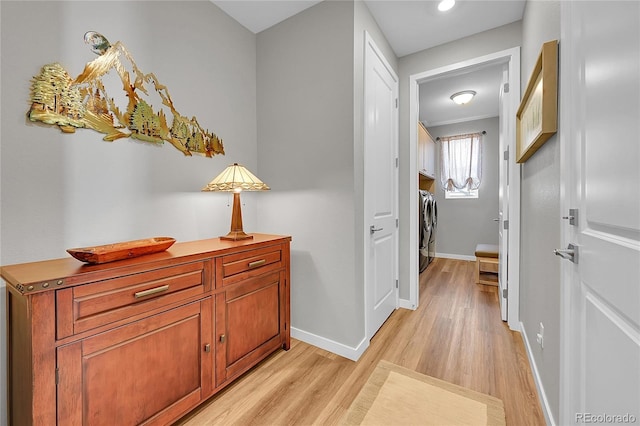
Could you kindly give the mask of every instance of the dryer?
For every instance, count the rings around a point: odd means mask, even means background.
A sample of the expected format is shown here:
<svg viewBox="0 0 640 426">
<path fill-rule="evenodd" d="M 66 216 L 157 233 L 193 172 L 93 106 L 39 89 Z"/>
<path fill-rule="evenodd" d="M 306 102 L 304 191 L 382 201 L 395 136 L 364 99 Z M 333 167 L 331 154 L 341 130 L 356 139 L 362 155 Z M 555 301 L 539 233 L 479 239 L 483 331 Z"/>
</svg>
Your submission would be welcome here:
<svg viewBox="0 0 640 426">
<path fill-rule="evenodd" d="M 433 256 L 430 256 L 429 249 L 430 241 L 434 238 L 433 231 L 433 204 L 435 200 L 433 196 L 429 191 L 419 190 L 419 256 L 419 272 L 423 272 L 432 260 Z"/>
<path fill-rule="evenodd" d="M 435 258 L 436 252 L 437 214 L 437 203 L 434 195 L 431 193 L 431 206 L 430 210 L 431 214 L 430 219 L 431 223 L 428 243 L 427 246 L 428 255 L 429 259 L 429 264 Z"/>
</svg>

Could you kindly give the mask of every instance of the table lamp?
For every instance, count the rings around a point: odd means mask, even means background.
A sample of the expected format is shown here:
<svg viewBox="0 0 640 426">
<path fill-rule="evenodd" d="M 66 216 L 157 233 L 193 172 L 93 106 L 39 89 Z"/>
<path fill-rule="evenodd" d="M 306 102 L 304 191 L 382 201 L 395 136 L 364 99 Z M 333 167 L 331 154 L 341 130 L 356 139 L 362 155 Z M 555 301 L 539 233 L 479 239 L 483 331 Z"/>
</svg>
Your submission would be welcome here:
<svg viewBox="0 0 640 426">
<path fill-rule="evenodd" d="M 227 167 L 227 168 L 201 190 L 205 192 L 210 191 L 217 191 L 234 192 L 234 197 L 230 232 L 225 236 L 220 236 L 220 239 L 238 241 L 236 240 L 252 239 L 254 236 L 246 234 L 243 230 L 240 195 L 241 191 L 262 191 L 271 189 L 267 185 L 246 169 L 244 166 L 235 163 Z"/>
</svg>

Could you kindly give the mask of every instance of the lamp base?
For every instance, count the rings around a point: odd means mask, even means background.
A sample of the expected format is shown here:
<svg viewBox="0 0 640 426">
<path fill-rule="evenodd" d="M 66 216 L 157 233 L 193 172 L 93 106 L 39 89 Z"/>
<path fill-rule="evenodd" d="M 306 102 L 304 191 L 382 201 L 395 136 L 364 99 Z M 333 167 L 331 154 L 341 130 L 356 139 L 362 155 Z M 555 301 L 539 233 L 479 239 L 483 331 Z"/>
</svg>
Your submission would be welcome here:
<svg viewBox="0 0 640 426">
<path fill-rule="evenodd" d="M 253 235 L 246 234 L 246 233 L 241 230 L 239 231 L 232 231 L 227 234 L 227 235 L 218 237 L 222 240 L 228 240 L 235 241 L 249 239 L 254 239 Z"/>
</svg>

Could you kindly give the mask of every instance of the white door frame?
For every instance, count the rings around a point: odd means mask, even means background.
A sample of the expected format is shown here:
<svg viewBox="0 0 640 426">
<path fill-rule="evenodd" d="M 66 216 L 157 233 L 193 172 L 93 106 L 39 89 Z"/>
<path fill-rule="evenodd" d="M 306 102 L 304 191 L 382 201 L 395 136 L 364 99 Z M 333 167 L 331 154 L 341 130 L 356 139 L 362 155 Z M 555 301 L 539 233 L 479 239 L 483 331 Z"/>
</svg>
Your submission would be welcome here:
<svg viewBox="0 0 640 426">
<path fill-rule="evenodd" d="M 398 107 L 399 79 L 396 73 L 391 66 L 368 32 L 365 30 L 364 45 L 364 82 L 365 88 L 364 92 L 366 97 L 366 83 L 369 58 L 369 47 L 380 60 L 393 78 L 395 86 L 394 91 L 396 95 L 396 104 L 394 116 L 395 132 L 394 150 L 395 154 L 396 162 L 394 182 L 395 192 L 395 201 L 396 227 L 394 233 L 394 248 L 395 252 L 394 261 L 394 274 L 396 282 L 395 293 L 395 309 L 399 308 L 399 290 L 398 285 L 399 263 L 399 230 L 398 226 L 399 200 L 399 170 L 398 166 L 399 158 L 399 111 Z M 364 192 L 363 203 L 365 207 L 363 226 L 363 236 L 364 270 L 365 284 L 364 282 L 365 330 L 365 339 L 367 343 L 377 330 L 369 330 L 369 317 L 372 307 L 369 300 L 371 290 L 366 278 L 369 276 L 367 254 L 371 238 L 369 228 L 370 224 L 366 209 L 368 193 L 369 188 L 365 179 L 364 186 Z M 364 150 L 367 150 L 366 137 L 366 126 L 364 126 Z M 364 98 L 363 102 L 365 109 L 367 104 Z M 366 153 L 364 157 L 366 160 Z"/>
<path fill-rule="evenodd" d="M 511 93 L 509 110 L 513 111 L 510 141 L 510 152 L 515 154 L 515 116 L 520 100 L 520 47 L 515 47 L 501 51 L 434 69 L 410 75 L 409 80 L 409 168 L 407 169 L 410 194 L 417 194 L 418 188 L 417 149 L 417 126 L 419 114 L 419 84 L 433 78 L 453 72 L 487 63 L 509 63 L 509 84 Z M 510 158 L 510 184 L 509 259 L 508 322 L 510 329 L 520 331 L 519 310 L 519 250 L 520 228 L 520 167 L 515 163 L 515 159 Z M 409 241 L 410 248 L 409 295 L 408 305 L 403 307 L 417 308 L 419 299 L 418 244 L 418 212 L 417 197 L 409 196 L 409 209 L 410 228 Z"/>
</svg>

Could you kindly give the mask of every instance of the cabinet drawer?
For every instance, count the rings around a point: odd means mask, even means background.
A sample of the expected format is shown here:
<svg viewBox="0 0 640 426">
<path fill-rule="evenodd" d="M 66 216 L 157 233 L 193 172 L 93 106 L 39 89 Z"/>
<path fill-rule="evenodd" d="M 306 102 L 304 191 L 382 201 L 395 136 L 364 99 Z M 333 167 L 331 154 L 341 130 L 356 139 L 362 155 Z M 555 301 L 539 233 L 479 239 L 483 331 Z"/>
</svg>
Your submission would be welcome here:
<svg viewBox="0 0 640 426">
<path fill-rule="evenodd" d="M 203 262 L 196 262 L 159 269 L 143 271 L 139 273 L 92 283 L 58 291 L 56 297 L 58 312 L 57 337 L 60 338 L 79 333 L 192 297 L 200 295 L 211 289 L 207 277 L 207 264 Z"/>
<path fill-rule="evenodd" d="M 228 278 L 235 277 L 242 279 L 278 269 L 282 266 L 281 257 L 282 252 L 280 246 L 266 247 L 261 249 L 225 256 L 222 259 L 222 270 L 223 286 L 237 280 L 227 280 Z"/>
</svg>

